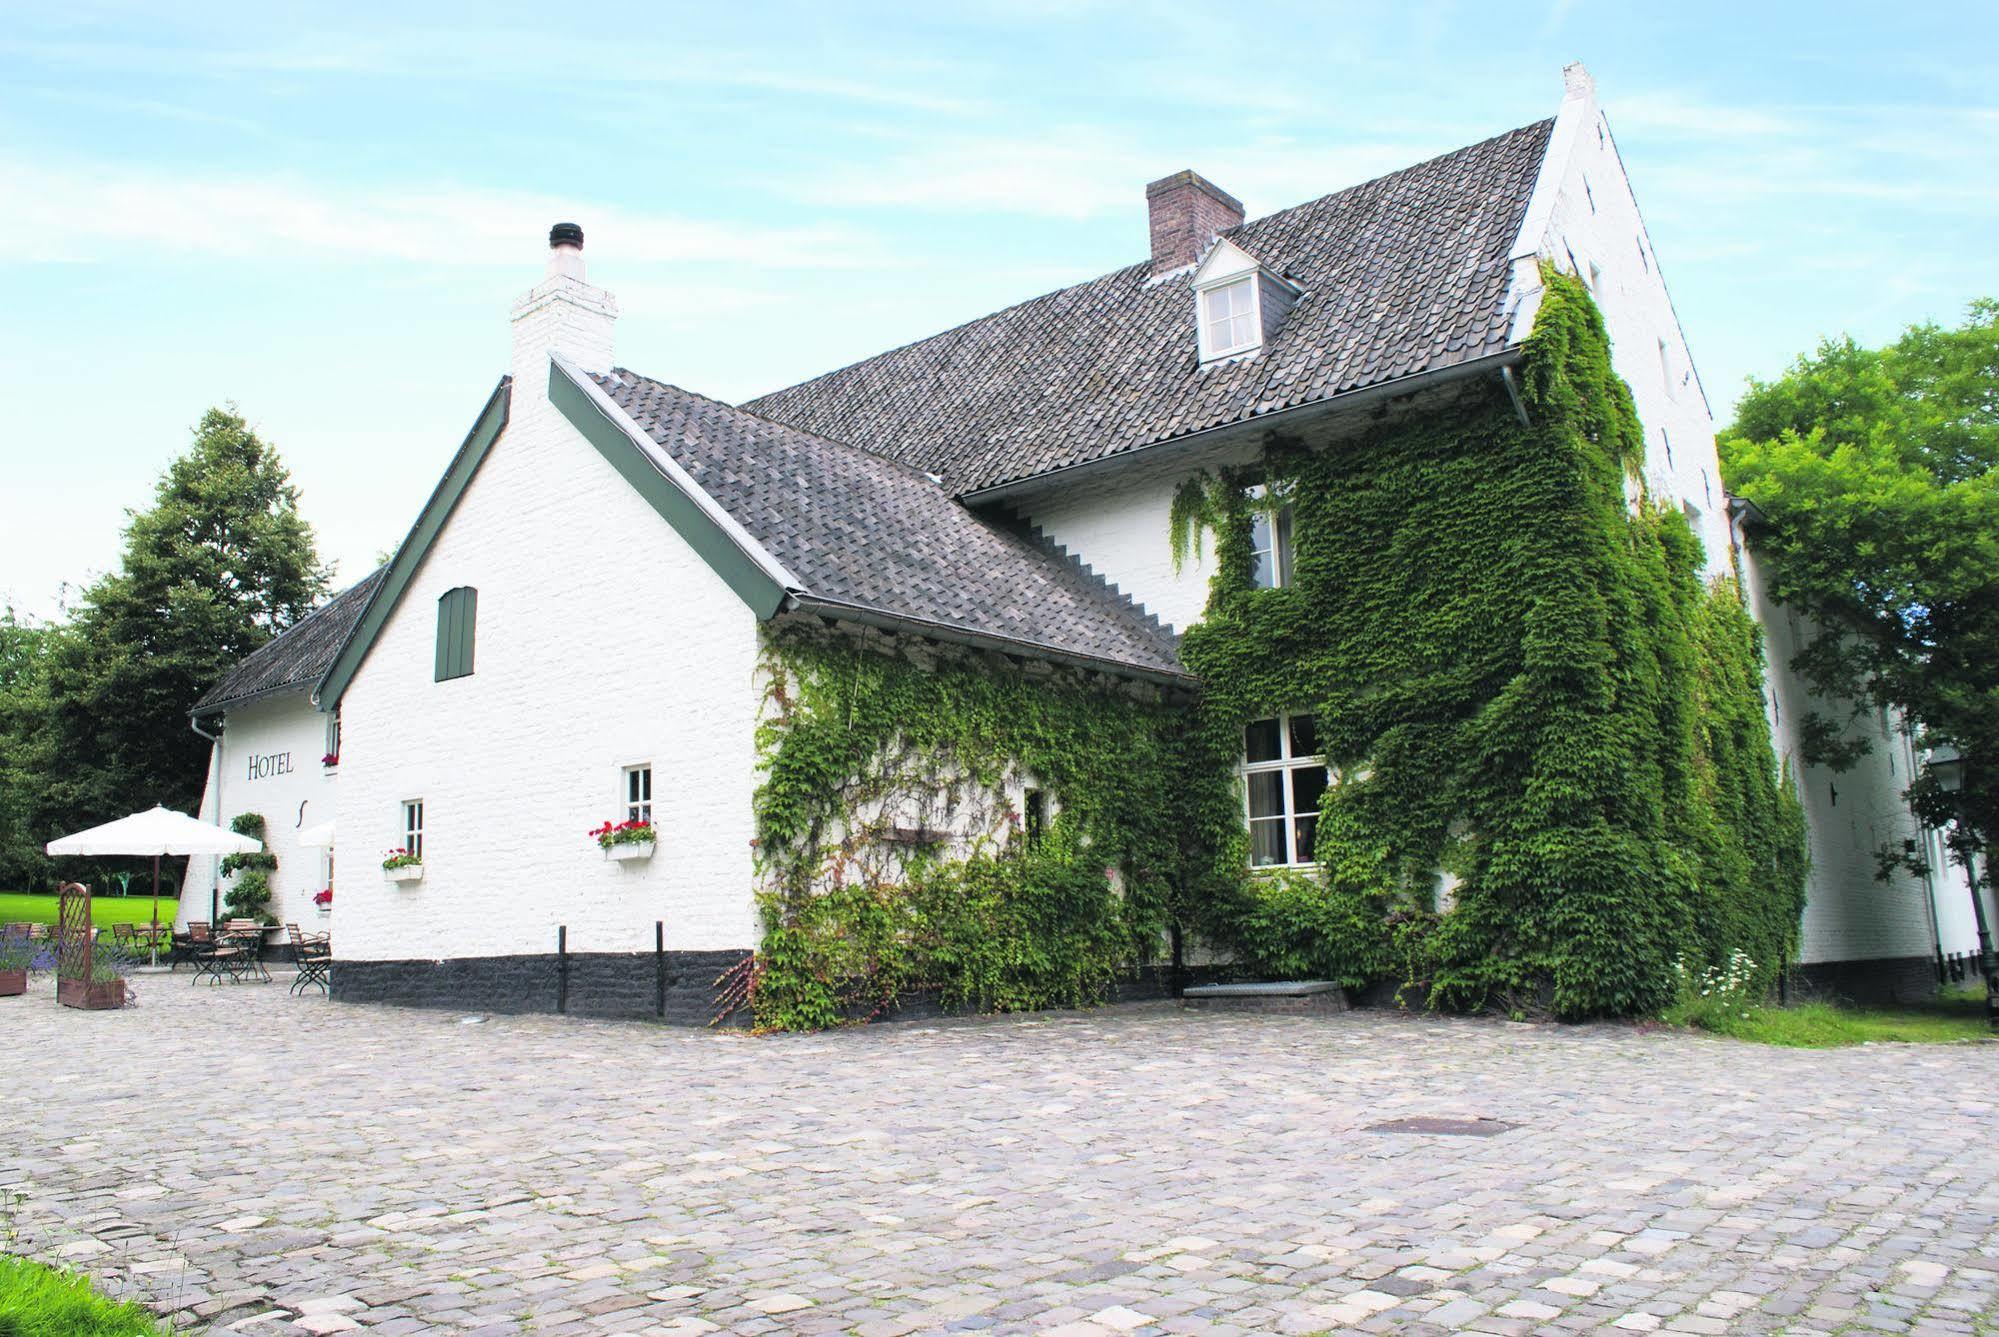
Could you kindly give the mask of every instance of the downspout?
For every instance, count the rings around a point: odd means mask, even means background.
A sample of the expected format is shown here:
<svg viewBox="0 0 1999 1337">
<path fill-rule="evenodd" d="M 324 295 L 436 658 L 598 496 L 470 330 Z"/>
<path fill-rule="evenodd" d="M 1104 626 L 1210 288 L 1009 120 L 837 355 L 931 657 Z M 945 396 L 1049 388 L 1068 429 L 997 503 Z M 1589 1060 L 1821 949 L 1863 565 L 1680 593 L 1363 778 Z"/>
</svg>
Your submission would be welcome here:
<svg viewBox="0 0 1999 1337">
<path fill-rule="evenodd" d="M 224 779 L 224 768 L 222 764 L 222 732 L 211 734 L 202 728 L 198 717 L 190 716 L 190 729 L 211 742 L 213 778 L 218 824 L 223 811 L 222 790 Z M 211 871 L 211 911 L 208 923 L 213 924 L 219 922 L 219 875 Z"/>
<path fill-rule="evenodd" d="M 1499 370 L 1499 374 L 1517 418 L 1523 427 L 1533 427 L 1529 415 L 1522 398 L 1511 365 L 1504 365 Z"/>
</svg>

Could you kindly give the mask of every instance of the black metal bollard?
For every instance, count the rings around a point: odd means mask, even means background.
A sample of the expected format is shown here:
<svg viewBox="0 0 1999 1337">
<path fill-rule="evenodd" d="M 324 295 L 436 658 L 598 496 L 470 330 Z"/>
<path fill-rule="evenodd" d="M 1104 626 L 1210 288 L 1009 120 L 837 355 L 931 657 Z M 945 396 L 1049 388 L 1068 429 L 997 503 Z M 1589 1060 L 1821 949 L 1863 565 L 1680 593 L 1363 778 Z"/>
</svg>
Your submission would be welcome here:
<svg viewBox="0 0 1999 1337">
<path fill-rule="evenodd" d="M 558 990 L 557 1009 L 559 1014 L 566 1013 L 568 987 L 569 965 L 566 941 L 566 925 L 558 926 Z"/>
</svg>

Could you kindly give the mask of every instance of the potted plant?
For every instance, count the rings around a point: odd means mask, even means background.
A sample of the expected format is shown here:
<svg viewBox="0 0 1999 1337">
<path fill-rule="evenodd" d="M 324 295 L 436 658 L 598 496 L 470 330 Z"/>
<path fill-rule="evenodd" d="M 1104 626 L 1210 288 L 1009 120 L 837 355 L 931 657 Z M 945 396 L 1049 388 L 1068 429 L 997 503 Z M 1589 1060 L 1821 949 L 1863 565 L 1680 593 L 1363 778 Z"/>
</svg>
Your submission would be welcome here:
<svg viewBox="0 0 1999 1337">
<path fill-rule="evenodd" d="M 331 769 L 336 768 L 339 763 L 339 756 L 338 752 L 328 752 L 322 756 L 321 763 L 324 768 Z"/>
<path fill-rule="evenodd" d="M 122 1008 L 127 1001 L 126 964 L 122 956 L 103 943 L 98 943 L 93 953 L 89 980 L 82 980 L 58 977 L 58 1001 L 65 1006 L 87 1010 L 108 1010 Z"/>
<path fill-rule="evenodd" d="M 648 820 L 628 820 L 617 825 L 607 821 L 589 833 L 603 849 L 607 861 L 628 862 L 649 860 L 655 850 L 655 827 Z"/>
<path fill-rule="evenodd" d="M 332 888 L 328 887 L 315 894 L 311 901 L 322 915 L 330 913 L 333 894 Z"/>
<path fill-rule="evenodd" d="M 418 882 L 424 873 L 421 857 L 403 848 L 396 848 L 387 852 L 382 863 L 385 879 L 389 883 L 405 884 Z"/>
<path fill-rule="evenodd" d="M 37 953 L 33 944 L 24 937 L 0 937 L 0 997 L 23 995 L 26 991 L 28 970 L 34 966 Z"/>
</svg>

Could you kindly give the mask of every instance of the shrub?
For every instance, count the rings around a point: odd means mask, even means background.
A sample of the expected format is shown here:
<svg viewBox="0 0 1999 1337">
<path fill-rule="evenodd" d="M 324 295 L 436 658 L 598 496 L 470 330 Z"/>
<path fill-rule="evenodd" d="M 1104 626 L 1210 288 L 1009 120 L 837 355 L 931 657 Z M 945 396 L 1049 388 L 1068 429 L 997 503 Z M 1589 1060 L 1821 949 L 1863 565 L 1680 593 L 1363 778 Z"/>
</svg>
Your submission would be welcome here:
<svg viewBox="0 0 1999 1337">
<path fill-rule="evenodd" d="M 1725 964 L 1694 971 L 1681 956 L 1673 965 L 1676 989 L 1675 1000 L 1661 1015 L 1669 1023 L 1725 1032 L 1749 1016 L 1750 1009 L 1761 1003 L 1762 990 L 1757 963 L 1739 949 L 1730 952 Z"/>
<path fill-rule="evenodd" d="M 260 869 L 251 869 L 240 873 L 226 894 L 225 903 L 232 917 L 255 919 L 262 921 L 269 921 L 268 909 L 272 894 L 268 874 Z"/>
</svg>

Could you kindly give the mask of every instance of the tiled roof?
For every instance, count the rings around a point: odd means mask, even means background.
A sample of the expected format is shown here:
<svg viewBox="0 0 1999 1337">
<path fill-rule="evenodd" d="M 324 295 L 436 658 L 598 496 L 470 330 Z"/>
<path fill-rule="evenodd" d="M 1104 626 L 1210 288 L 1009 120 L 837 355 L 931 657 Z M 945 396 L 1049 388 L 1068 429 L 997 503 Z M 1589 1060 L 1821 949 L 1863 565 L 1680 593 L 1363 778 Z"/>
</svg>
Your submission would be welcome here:
<svg viewBox="0 0 1999 1337">
<path fill-rule="evenodd" d="M 1181 677 L 1174 636 L 1097 576 L 999 518 L 974 514 L 924 473 L 853 446 L 830 440 L 620 369 L 593 379 L 617 404 L 802 585 L 802 603 L 837 605 L 908 624 L 933 626 L 1038 651 Z"/>
<path fill-rule="evenodd" d="M 1544 121 L 1234 228 L 1223 235 L 1306 291 L 1260 356 L 1200 369 L 1188 274 L 1150 282 L 1149 264 L 1136 265 L 1010 308 L 746 404 L 756 413 L 938 473 L 955 492 L 979 490 L 1496 353 L 1507 348 L 1508 259 L 1544 155 L 1553 121 Z"/>
<path fill-rule="evenodd" d="M 308 690 L 325 673 L 363 612 L 386 568 L 382 568 L 340 593 L 261 648 L 244 658 L 203 696 L 190 713 L 197 715 L 211 714 L 240 701 L 286 690 Z"/>
</svg>

